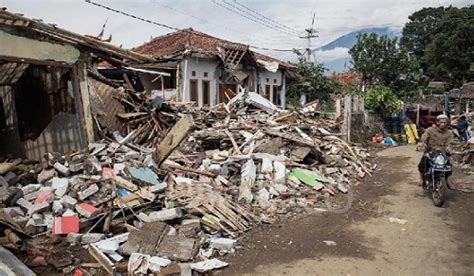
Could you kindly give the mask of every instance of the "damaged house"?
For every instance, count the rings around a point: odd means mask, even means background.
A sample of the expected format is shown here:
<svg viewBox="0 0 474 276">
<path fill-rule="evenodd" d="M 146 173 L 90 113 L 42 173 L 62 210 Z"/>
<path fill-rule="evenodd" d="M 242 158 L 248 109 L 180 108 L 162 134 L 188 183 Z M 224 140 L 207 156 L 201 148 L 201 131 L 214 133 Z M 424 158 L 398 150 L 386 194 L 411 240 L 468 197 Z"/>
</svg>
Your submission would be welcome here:
<svg viewBox="0 0 474 276">
<path fill-rule="evenodd" d="M 119 112 L 123 107 L 114 97 L 114 93 L 118 93 L 117 89 L 97 72 L 97 64 L 101 59 L 118 68 L 124 67 L 128 61 L 137 64 L 154 61 L 143 55 L 119 48 L 95 38 L 81 35 L 4 10 L 0 10 L 0 155 L 10 155 L 32 159 L 40 159 L 45 152 L 57 152 L 66 153 L 83 148 L 90 142 L 95 140 L 95 133 L 101 122 L 119 130 L 119 123 L 111 111 Z"/>
<path fill-rule="evenodd" d="M 275 104 L 284 108 L 286 97 L 286 84 L 291 75 L 291 70 L 296 68 L 292 65 L 255 52 L 249 49 L 249 46 L 216 38 L 189 28 L 158 37 L 134 49 L 138 53 L 149 55 L 157 59 L 154 63 L 141 64 L 134 66 L 143 69 L 158 69 L 170 73 L 171 77 L 164 80 L 147 75 L 140 78 L 145 91 L 162 91 L 166 98 L 173 98 L 178 101 L 189 102 L 195 102 L 199 107 L 206 106 L 211 106 L 228 101 L 243 89 L 248 92 L 255 92 L 265 97 Z"/>
</svg>

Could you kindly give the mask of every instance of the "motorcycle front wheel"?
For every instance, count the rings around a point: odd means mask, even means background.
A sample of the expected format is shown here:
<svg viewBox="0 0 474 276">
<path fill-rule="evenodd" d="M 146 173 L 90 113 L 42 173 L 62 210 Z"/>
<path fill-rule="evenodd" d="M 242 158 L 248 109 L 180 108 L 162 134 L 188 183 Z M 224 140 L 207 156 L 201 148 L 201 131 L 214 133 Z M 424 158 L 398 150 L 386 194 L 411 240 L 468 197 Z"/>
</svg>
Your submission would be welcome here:
<svg viewBox="0 0 474 276">
<path fill-rule="evenodd" d="M 431 195 L 433 202 L 436 207 L 440 207 L 444 204 L 445 200 L 446 186 L 447 188 L 446 178 L 442 177 L 439 177 L 434 180 L 434 184 L 432 188 Z"/>
</svg>

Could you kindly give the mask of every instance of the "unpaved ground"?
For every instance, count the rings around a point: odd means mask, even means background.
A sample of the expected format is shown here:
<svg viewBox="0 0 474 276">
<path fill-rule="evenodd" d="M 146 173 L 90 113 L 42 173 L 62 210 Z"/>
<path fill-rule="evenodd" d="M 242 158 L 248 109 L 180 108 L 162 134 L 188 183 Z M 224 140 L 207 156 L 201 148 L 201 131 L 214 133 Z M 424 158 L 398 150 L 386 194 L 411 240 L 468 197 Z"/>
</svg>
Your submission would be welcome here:
<svg viewBox="0 0 474 276">
<path fill-rule="evenodd" d="M 354 204 L 349 212 L 341 214 L 325 212 L 279 224 L 260 226 L 243 239 L 244 248 L 239 249 L 236 255 L 226 259 L 231 263 L 230 267 L 220 273 L 227 275 L 376 275 L 382 274 L 389 275 L 474 275 L 474 193 L 449 192 L 447 204 L 441 208 L 435 208 L 429 198 L 423 195 L 417 185 L 418 175 L 416 168 L 420 155 L 414 151 L 414 147 L 404 146 L 385 150 L 379 153 L 377 160 L 380 169 L 364 184 L 357 187 L 354 196 Z M 474 185 L 468 178 L 457 172 L 457 182 L 464 182 L 464 186 Z M 406 219 L 407 223 L 403 225 L 388 222 L 390 217 Z M 337 242 L 337 246 L 328 246 L 323 243 L 324 239 Z"/>
</svg>

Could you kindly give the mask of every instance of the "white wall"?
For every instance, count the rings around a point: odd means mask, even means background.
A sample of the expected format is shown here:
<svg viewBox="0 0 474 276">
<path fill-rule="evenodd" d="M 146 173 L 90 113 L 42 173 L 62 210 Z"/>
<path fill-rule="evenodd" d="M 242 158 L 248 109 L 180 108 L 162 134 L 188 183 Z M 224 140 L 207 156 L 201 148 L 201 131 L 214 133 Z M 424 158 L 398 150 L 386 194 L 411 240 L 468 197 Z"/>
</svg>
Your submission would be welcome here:
<svg viewBox="0 0 474 276">
<path fill-rule="evenodd" d="M 273 94 L 272 92 L 274 88 L 273 87 L 277 85 L 280 96 L 281 102 L 281 106 L 284 107 L 285 105 L 286 95 L 286 88 L 285 86 L 286 84 L 283 79 L 283 75 L 281 70 L 280 69 L 275 72 L 275 73 L 268 71 L 263 71 L 259 72 L 259 84 L 261 93 L 262 95 L 265 91 L 266 84 L 271 86 L 270 91 L 270 101 L 274 102 L 273 101 Z"/>
<path fill-rule="evenodd" d="M 200 108 L 203 104 L 202 99 L 202 81 L 205 80 L 210 82 L 210 102 L 211 106 L 217 104 L 218 87 L 218 77 L 216 74 L 216 69 L 218 65 L 217 61 L 210 59 L 199 58 L 193 57 L 186 57 L 182 62 L 180 67 L 182 70 L 181 75 L 182 79 L 181 82 L 180 95 L 180 99 L 185 102 L 190 101 L 190 80 L 194 79 L 198 80 L 198 105 Z M 192 71 L 196 72 L 196 76 L 192 76 Z M 208 73 L 207 77 L 204 77 L 204 72 Z"/>
</svg>

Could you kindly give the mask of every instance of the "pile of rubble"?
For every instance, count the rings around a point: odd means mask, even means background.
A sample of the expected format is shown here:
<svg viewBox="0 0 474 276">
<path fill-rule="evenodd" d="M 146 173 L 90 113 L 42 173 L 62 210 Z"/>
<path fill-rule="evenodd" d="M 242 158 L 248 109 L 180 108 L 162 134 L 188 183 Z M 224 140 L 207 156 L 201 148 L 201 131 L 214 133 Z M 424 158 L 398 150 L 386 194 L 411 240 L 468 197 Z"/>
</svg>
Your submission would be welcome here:
<svg viewBox="0 0 474 276">
<path fill-rule="evenodd" d="M 129 134 L 124 137 L 117 133 L 106 139 L 89 145 L 88 149 L 65 156 L 55 153 L 46 154 L 40 163 L 26 160 L 5 160 L 0 165 L 0 204 L 4 206 L 0 216 L 0 227 L 4 235 L 0 240 L 0 244 L 14 252 L 29 267 L 49 266 L 66 273 L 104 269 L 108 272 L 155 273 L 160 271 L 164 274 L 203 272 L 228 265 L 214 257 L 235 251 L 236 239 L 254 225 L 262 222 L 271 223 L 279 216 L 294 214 L 316 208 L 331 207 L 331 197 L 346 193 L 374 169 L 364 148 L 350 145 L 338 138 L 339 128 L 336 122 L 291 111 L 281 111 L 257 94 L 244 95 L 239 94 L 228 103 L 199 110 L 172 103 L 144 104 L 128 101 L 132 109 L 129 113 L 118 115 L 128 123 Z"/>
</svg>

